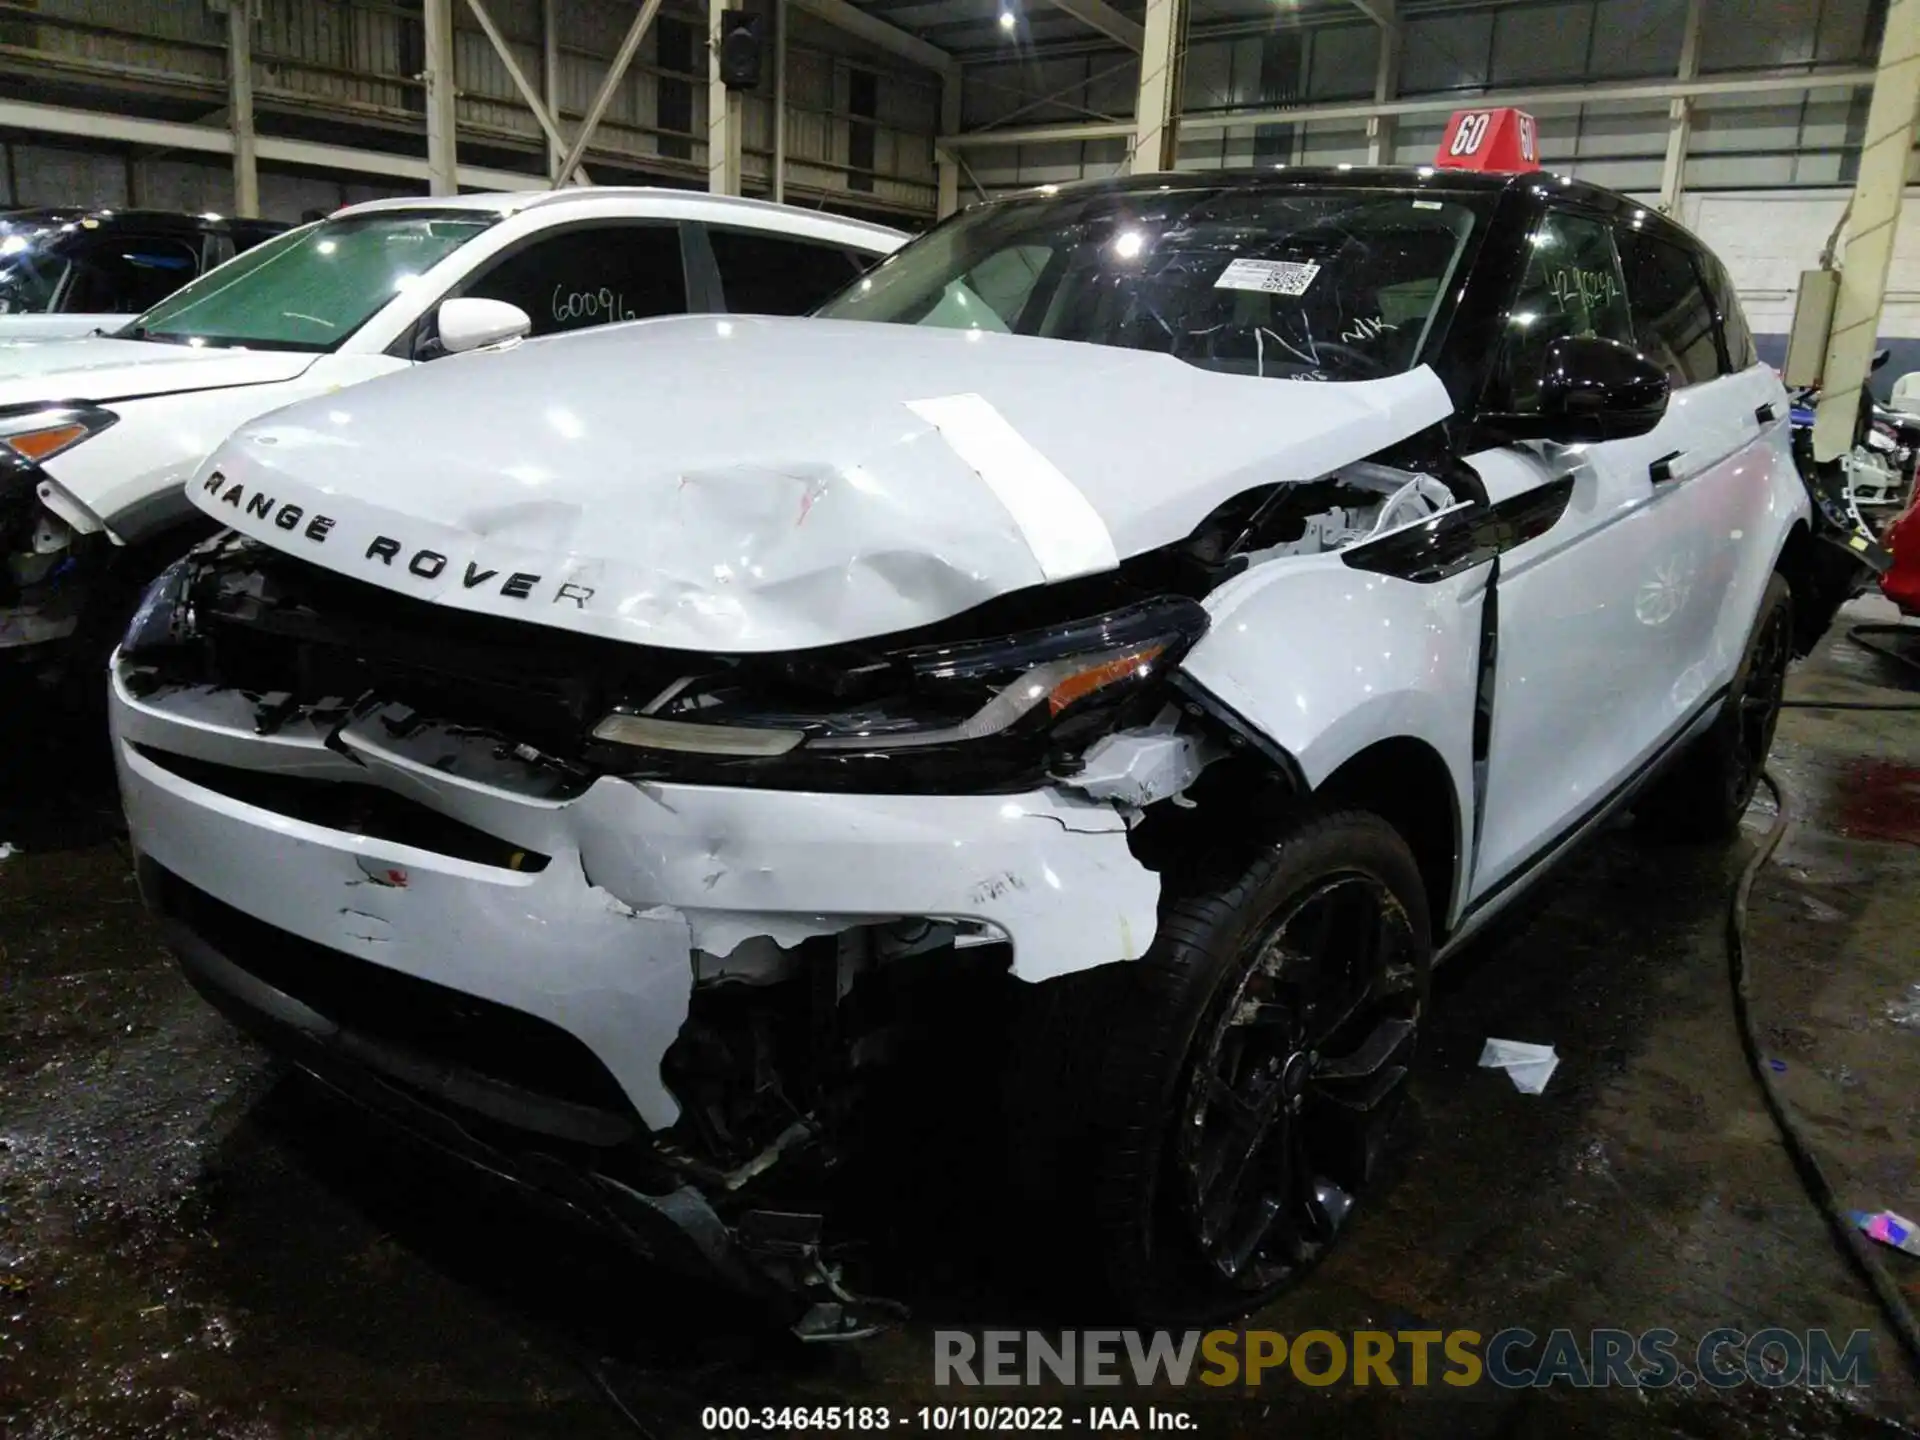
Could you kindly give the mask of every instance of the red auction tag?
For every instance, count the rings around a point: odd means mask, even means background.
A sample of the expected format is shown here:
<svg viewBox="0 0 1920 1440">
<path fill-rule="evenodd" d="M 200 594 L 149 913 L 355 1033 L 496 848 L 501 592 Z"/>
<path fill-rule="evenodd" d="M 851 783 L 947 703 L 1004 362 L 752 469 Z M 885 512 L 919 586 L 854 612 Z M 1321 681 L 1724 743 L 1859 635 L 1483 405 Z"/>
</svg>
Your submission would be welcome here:
<svg viewBox="0 0 1920 1440">
<path fill-rule="evenodd" d="M 1492 172 L 1516 172 L 1540 169 L 1536 122 L 1532 114 L 1513 108 L 1459 110 L 1452 115 L 1434 163 L 1437 167 Z"/>
</svg>

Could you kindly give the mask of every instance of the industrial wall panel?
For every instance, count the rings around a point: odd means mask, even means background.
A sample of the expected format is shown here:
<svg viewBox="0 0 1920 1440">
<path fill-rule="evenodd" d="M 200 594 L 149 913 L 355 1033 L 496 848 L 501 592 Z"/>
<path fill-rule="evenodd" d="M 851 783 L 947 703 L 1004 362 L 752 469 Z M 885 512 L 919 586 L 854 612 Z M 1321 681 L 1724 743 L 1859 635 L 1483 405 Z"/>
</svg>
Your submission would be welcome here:
<svg viewBox="0 0 1920 1440">
<path fill-rule="evenodd" d="M 1402 93 L 1413 94 L 1464 88 L 1483 88 L 1489 83 L 1488 69 L 1493 33 L 1494 15 L 1486 11 L 1416 18 L 1405 23 L 1401 86 Z"/>
<path fill-rule="evenodd" d="M 1310 32 L 1308 98 L 1321 101 L 1372 97 L 1382 31 L 1372 24 L 1326 26 Z"/>
<path fill-rule="evenodd" d="M 133 165 L 131 204 L 136 207 L 197 213 L 231 214 L 234 198 L 231 167 L 194 161 L 147 159 Z"/>
<path fill-rule="evenodd" d="M 1700 59 L 1702 72 L 1807 64 L 1814 60 L 1817 22 L 1823 0 L 1705 0 Z"/>
<path fill-rule="evenodd" d="M 1230 105 L 1233 82 L 1233 48 L 1230 42 L 1212 41 L 1192 44 L 1185 56 L 1181 108 L 1185 110 L 1215 109 Z"/>
<path fill-rule="evenodd" d="M 1816 33 L 1815 59 L 1821 63 L 1846 63 L 1872 60 L 1875 38 L 1872 32 L 1870 0 L 1824 0 Z"/>
<path fill-rule="evenodd" d="M 1301 126 L 1300 148 L 1297 152 L 1300 163 L 1312 165 L 1365 164 L 1368 152 L 1367 136 L 1364 124 L 1342 123 Z"/>
<path fill-rule="evenodd" d="M 13 203 L 22 206 L 73 205 L 123 207 L 129 206 L 127 165 L 120 157 L 81 150 L 29 144 L 16 144 L 11 147 L 18 192 Z"/>
<path fill-rule="evenodd" d="M 1579 3 L 1509 8 L 1496 13 L 1493 41 L 1492 84 L 1499 85 L 1569 82 L 1586 75 L 1594 9 L 1584 0 Z"/>
<path fill-rule="evenodd" d="M 1596 16 L 1591 26 L 1589 75 L 1595 78 L 1636 78 L 1676 73 L 1683 37 L 1686 6 L 1674 0 L 1598 0 Z"/>
</svg>

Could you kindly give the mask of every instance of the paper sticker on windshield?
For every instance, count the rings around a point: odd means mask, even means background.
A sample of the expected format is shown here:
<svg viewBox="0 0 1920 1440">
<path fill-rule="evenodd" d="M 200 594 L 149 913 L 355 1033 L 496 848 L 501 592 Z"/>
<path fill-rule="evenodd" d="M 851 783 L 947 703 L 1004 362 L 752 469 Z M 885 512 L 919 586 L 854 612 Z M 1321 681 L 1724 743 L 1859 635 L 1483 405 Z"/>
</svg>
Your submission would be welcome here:
<svg viewBox="0 0 1920 1440">
<path fill-rule="evenodd" d="M 1214 287 L 1296 296 L 1304 294 L 1320 269 L 1318 263 L 1236 259 L 1230 263 L 1216 281 Z"/>
</svg>

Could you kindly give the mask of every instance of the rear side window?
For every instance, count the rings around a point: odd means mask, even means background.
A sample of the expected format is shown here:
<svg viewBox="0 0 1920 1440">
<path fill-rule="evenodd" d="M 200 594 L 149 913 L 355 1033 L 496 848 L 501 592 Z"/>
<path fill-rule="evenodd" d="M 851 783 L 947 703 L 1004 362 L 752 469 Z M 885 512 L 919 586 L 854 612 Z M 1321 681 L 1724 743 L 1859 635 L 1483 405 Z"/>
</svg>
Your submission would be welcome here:
<svg viewBox="0 0 1920 1440">
<path fill-rule="evenodd" d="M 199 245 L 172 238 L 119 235 L 94 239 L 73 252 L 73 270 L 62 308 L 70 312 L 84 313 L 141 314 L 195 278 L 199 270 Z"/>
<path fill-rule="evenodd" d="M 806 313 L 846 286 L 859 272 L 860 266 L 840 247 L 757 230 L 708 226 L 708 234 L 729 312 L 793 316 Z"/>
<path fill-rule="evenodd" d="M 1758 363 L 1757 353 L 1736 290 L 1723 264 L 1709 251 L 1703 249 L 1696 252 L 1696 259 L 1720 319 L 1728 372 L 1742 371 Z"/>
<path fill-rule="evenodd" d="M 1675 389 L 1711 380 L 1721 372 L 1714 308 L 1685 249 L 1637 230 L 1623 229 L 1618 233 L 1630 311 L 1641 350 L 1664 367 Z"/>
<path fill-rule="evenodd" d="M 460 291 L 463 295 L 509 302 L 526 312 L 532 322 L 530 335 L 539 336 L 686 311 L 687 295 L 678 227 L 669 222 L 600 225 L 569 229 L 534 240 L 501 260 Z"/>
<path fill-rule="evenodd" d="M 1609 227 L 1601 221 L 1571 212 L 1549 212 L 1533 235 L 1526 273 L 1508 320 L 1508 332 L 1497 369 L 1495 408 L 1522 414 L 1537 410 L 1539 385 L 1549 344 L 1560 338 L 1595 336 L 1632 344 L 1634 337 L 1621 271 Z"/>
</svg>

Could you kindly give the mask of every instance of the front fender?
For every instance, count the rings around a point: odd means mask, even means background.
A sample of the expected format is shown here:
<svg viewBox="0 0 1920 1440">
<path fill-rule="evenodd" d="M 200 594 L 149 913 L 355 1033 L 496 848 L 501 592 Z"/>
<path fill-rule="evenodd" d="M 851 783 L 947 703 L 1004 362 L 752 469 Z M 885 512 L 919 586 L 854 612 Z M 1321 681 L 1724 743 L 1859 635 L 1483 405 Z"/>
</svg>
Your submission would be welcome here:
<svg viewBox="0 0 1920 1440">
<path fill-rule="evenodd" d="M 1352 757 L 1379 741 L 1404 737 L 1423 741 L 1442 757 L 1452 780 L 1461 827 L 1470 834 L 1474 813 L 1472 736 L 1482 608 L 1491 567 L 1487 563 L 1425 584 L 1357 569 L 1331 554 L 1312 557 L 1282 557 L 1254 566 L 1207 597 L 1212 626 L 1185 661 L 1182 670 L 1294 761 L 1305 784 L 1315 788 Z"/>
</svg>

